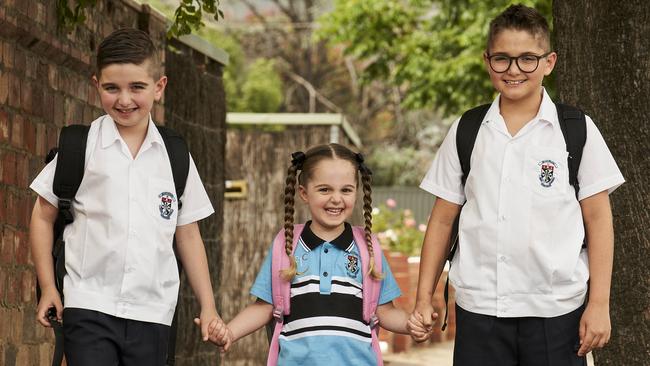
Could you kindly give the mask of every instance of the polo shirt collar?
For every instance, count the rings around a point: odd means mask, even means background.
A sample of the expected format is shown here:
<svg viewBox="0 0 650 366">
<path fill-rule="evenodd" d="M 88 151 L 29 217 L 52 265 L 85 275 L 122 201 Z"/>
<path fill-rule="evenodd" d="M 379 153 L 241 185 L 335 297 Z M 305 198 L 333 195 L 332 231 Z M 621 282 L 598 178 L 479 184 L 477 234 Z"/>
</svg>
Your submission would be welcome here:
<svg viewBox="0 0 650 366">
<path fill-rule="evenodd" d="M 559 124 L 558 120 L 556 108 L 554 103 L 548 94 L 544 87 L 542 87 L 542 100 L 537 115 L 532 119 L 535 121 L 539 121 L 555 125 Z M 499 103 L 500 101 L 500 93 L 492 103 L 482 123 L 491 122 L 495 122 L 501 119 Z"/>
<path fill-rule="evenodd" d="M 352 249 L 353 235 L 351 226 L 349 223 L 345 223 L 344 231 L 336 238 L 329 243 L 343 251 L 349 251 Z M 326 241 L 320 238 L 314 234 L 310 227 L 311 223 L 311 219 L 305 225 L 301 234 L 301 238 L 306 247 L 310 250 L 314 249 L 326 242 Z"/>
<path fill-rule="evenodd" d="M 114 121 L 109 115 L 106 115 L 102 121 L 101 136 L 101 147 L 105 149 L 113 144 L 117 141 L 123 141 Z M 140 150 L 143 151 L 154 143 L 164 145 L 162 138 L 151 118 L 151 116 L 149 116 L 148 126 L 146 135 Z"/>
</svg>

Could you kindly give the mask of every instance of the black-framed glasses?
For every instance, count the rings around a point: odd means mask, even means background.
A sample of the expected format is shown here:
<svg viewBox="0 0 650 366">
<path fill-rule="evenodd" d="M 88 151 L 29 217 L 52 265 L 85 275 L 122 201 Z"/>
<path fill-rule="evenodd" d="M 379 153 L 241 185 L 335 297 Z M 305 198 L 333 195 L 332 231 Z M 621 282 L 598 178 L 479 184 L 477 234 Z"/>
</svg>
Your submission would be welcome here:
<svg viewBox="0 0 650 366">
<path fill-rule="evenodd" d="M 551 54 L 552 50 L 542 55 L 526 54 L 514 57 L 503 54 L 486 55 L 491 69 L 497 73 L 504 73 L 510 68 L 513 60 L 514 60 L 518 68 L 525 73 L 532 73 L 538 68 L 540 59 L 544 58 Z"/>
</svg>

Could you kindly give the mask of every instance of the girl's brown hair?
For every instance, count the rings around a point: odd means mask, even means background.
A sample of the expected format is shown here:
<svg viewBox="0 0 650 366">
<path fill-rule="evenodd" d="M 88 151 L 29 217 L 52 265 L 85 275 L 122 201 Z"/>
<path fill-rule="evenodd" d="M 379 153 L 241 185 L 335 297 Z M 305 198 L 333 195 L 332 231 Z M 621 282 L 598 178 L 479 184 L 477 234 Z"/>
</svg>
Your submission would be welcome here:
<svg viewBox="0 0 650 366">
<path fill-rule="evenodd" d="M 287 172 L 284 200 L 285 204 L 284 228 L 285 234 L 285 250 L 290 260 L 290 267 L 281 271 L 281 277 L 289 282 L 297 274 L 297 264 L 292 254 L 293 250 L 293 236 L 295 192 L 296 180 L 301 185 L 306 186 L 310 179 L 317 164 L 321 161 L 327 159 L 340 159 L 348 161 L 359 171 L 363 192 L 363 206 L 365 230 L 365 238 L 370 260 L 369 271 L 373 279 L 379 279 L 383 276 L 375 270 L 374 254 L 371 242 L 372 227 L 371 170 L 365 165 L 363 155 L 354 152 L 342 145 L 334 143 L 319 145 L 311 148 L 305 153 L 300 151 L 292 154 L 292 161 Z"/>
</svg>

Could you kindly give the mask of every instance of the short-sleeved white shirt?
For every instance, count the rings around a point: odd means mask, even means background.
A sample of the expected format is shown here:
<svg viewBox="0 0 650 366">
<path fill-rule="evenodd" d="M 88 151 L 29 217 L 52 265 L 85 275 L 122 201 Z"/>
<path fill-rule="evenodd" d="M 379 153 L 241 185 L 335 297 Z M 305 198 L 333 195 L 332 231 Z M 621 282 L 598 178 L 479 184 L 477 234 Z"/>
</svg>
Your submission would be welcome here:
<svg viewBox="0 0 650 366">
<path fill-rule="evenodd" d="M 460 243 L 450 270 L 450 279 L 456 290 L 456 301 L 462 308 L 472 312 L 499 317 L 523 317 L 527 316 L 550 317 L 562 315 L 576 309 L 584 302 L 589 274 L 587 252 L 582 247 L 584 232 L 582 213 L 573 188 L 568 181 L 567 153 L 565 141 L 559 124 L 556 107 L 544 90 L 543 97 L 537 116 L 523 127 L 513 138 L 509 133 L 499 110 L 499 96 L 491 105 L 480 127 L 470 161 L 471 169 L 464 188 L 461 183 L 462 171 L 456 148 L 456 132 L 459 120 L 455 121 L 450 129 L 420 187 L 436 196 L 460 205 L 466 201 L 460 216 Z M 625 181 L 601 135 L 591 119 L 587 115 L 587 137 L 578 174 L 580 200 L 606 190 L 610 193 Z"/>
<path fill-rule="evenodd" d="M 64 307 L 94 310 L 122 318 L 170 325 L 174 314 L 179 286 L 178 270 L 172 242 L 176 227 L 194 222 L 209 216 L 214 211 L 192 159 L 182 200 L 182 208 L 179 212 L 171 166 L 162 137 L 151 120 L 143 144 L 134 159 L 110 116 L 105 115 L 92 122 L 88 136 L 84 176 L 73 203 L 74 222 L 66 227 L 63 235 L 66 247 L 65 259 L 67 274 L 64 279 Z M 52 188 L 56 162 L 54 158 L 33 181 L 30 188 L 53 205 L 58 207 L 58 200 Z"/>
</svg>

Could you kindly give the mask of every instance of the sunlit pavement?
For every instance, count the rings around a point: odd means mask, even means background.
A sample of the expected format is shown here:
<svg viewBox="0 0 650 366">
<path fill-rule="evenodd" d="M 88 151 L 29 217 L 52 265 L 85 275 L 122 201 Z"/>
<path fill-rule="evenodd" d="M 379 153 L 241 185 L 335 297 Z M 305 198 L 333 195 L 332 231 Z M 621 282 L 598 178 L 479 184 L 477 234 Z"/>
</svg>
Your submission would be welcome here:
<svg viewBox="0 0 650 366">
<path fill-rule="evenodd" d="M 413 348 L 408 352 L 393 354 L 388 354 L 384 355 L 384 364 L 387 366 L 417 366 L 424 365 L 447 366 L 452 366 L 453 342 L 442 342 L 426 347 L 421 347 Z M 593 359 L 591 353 L 588 356 L 588 365 L 593 366 Z"/>
</svg>

